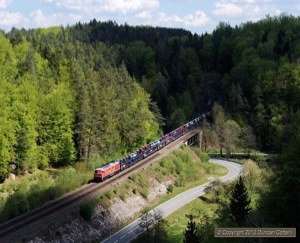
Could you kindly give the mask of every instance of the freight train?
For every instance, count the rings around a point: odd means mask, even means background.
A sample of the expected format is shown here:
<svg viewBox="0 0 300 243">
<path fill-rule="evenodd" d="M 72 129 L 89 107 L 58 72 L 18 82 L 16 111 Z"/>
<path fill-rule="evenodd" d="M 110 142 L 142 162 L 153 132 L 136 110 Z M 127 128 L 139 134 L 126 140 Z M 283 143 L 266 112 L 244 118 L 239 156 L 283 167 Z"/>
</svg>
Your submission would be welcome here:
<svg viewBox="0 0 300 243">
<path fill-rule="evenodd" d="M 128 168 L 152 154 L 156 152 L 164 147 L 170 143 L 176 140 L 183 135 L 199 126 L 202 121 L 211 113 L 208 112 L 183 125 L 176 129 L 166 134 L 155 141 L 139 149 L 125 157 L 108 163 L 100 167 L 95 169 L 94 176 L 94 181 L 103 181 L 124 170 Z"/>
</svg>

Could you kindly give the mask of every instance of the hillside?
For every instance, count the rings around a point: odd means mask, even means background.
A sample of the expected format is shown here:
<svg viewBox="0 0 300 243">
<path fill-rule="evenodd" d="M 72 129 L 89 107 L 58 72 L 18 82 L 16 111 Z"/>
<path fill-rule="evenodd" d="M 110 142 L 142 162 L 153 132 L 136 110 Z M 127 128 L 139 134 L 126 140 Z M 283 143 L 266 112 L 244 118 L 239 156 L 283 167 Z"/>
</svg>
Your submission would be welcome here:
<svg viewBox="0 0 300 243">
<path fill-rule="evenodd" d="M 69 215 L 64 215 L 60 218 L 56 218 L 53 222 L 47 222 L 37 230 L 32 229 L 29 234 L 22 234 L 21 238 L 27 242 L 47 242 L 51 241 L 58 242 L 67 242 L 71 241 L 89 242 L 102 239 L 109 233 L 117 230 L 140 214 L 145 209 L 152 206 L 155 203 L 161 203 L 166 198 L 174 197 L 177 194 L 187 189 L 204 183 L 227 173 L 226 168 L 205 162 L 201 162 L 195 151 L 187 147 L 182 147 L 157 163 L 151 165 L 142 172 L 138 174 L 134 174 L 123 184 L 118 185 L 92 201 L 88 205 L 93 208 L 93 213 L 91 219 L 87 222 L 80 216 L 78 211 L 74 212 Z M 182 170 L 179 175 L 174 168 Z M 15 234 L 14 240 L 18 239 Z M 172 184 L 172 190 L 170 189 Z"/>
<path fill-rule="evenodd" d="M 298 147 L 299 142 L 300 72 L 299 60 L 300 56 L 300 18 L 284 14 L 278 17 L 267 17 L 254 23 L 250 22 L 234 27 L 221 22 L 211 34 L 192 35 L 188 30 L 120 25 L 111 21 L 102 23 L 94 20 L 89 23 L 79 23 L 73 26 L 26 30 L 13 29 L 8 33 L 0 32 L 0 179 L 1 183 L 10 176 L 20 176 L 40 171 L 56 175 L 52 170 L 62 169 L 73 175 L 75 170 L 64 167 L 82 168 L 83 174 L 112 159 L 120 158 L 199 115 L 212 110 L 212 119 L 203 125 L 203 150 L 215 149 L 230 157 L 232 152 L 239 149 L 249 154 L 253 149 L 278 154 L 278 158 L 268 164 L 268 169 L 275 171 L 259 204 L 265 221 L 272 225 L 300 225 L 299 201 L 299 176 Z M 0 198 L 0 205 L 2 213 L 8 200 L 24 199 L 24 203 L 15 208 L 17 213 L 22 213 L 35 206 L 35 201 L 26 199 L 37 191 L 48 190 L 37 186 L 32 189 L 29 184 L 20 189 L 2 184 L 4 196 Z M 279 211 L 274 212 L 274 207 L 270 207 L 273 202 Z M 20 193 L 23 189 L 34 193 Z"/>
</svg>

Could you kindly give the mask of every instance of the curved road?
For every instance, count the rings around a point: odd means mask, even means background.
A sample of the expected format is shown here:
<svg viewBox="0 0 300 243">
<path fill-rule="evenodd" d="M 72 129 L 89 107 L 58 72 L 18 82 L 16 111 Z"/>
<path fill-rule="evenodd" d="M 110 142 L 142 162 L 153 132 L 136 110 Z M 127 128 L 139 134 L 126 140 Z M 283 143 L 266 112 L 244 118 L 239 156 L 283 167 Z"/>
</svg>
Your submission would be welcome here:
<svg viewBox="0 0 300 243">
<path fill-rule="evenodd" d="M 154 210 L 159 210 L 162 214 L 163 217 L 165 217 L 196 198 L 205 194 L 204 189 L 208 186 L 210 182 L 209 182 L 197 187 L 196 187 L 176 196 L 168 201 L 160 205 L 151 211 L 152 214 Z M 116 242 L 122 243 L 129 242 L 138 236 L 141 233 L 137 230 L 139 227 L 139 218 L 111 236 L 103 241 L 103 243 L 118 243 Z M 210 162 L 221 165 L 227 168 L 229 173 L 219 179 L 223 182 L 227 182 L 233 180 L 238 177 L 242 169 L 242 165 L 232 162 L 214 159 L 210 159 Z"/>
</svg>

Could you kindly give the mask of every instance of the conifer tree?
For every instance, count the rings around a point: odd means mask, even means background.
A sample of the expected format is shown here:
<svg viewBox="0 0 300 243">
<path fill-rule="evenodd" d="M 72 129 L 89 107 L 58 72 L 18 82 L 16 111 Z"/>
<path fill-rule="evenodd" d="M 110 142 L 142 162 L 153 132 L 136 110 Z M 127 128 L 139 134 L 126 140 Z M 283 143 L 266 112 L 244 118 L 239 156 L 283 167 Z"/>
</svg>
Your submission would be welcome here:
<svg viewBox="0 0 300 243">
<path fill-rule="evenodd" d="M 240 226 L 244 223 L 251 209 L 250 205 L 251 199 L 249 199 L 247 189 L 244 183 L 242 176 L 240 176 L 239 179 L 234 188 L 230 202 L 231 215 L 232 215 L 236 223 Z"/>
<path fill-rule="evenodd" d="M 188 215 L 189 221 L 186 229 L 184 233 L 184 238 L 183 242 L 186 243 L 197 243 L 201 242 L 201 235 L 195 221 L 194 220 L 194 215 Z"/>
</svg>

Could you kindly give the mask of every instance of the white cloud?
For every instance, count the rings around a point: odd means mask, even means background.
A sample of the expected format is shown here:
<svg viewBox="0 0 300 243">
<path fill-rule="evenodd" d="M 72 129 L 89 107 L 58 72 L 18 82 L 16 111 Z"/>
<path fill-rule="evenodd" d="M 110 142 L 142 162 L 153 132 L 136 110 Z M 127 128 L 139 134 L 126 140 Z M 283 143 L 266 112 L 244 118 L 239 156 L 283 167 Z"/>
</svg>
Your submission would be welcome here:
<svg viewBox="0 0 300 243">
<path fill-rule="evenodd" d="M 255 0 L 244 0 L 245 3 L 249 4 L 253 4 L 257 1 Z"/>
<path fill-rule="evenodd" d="M 159 12 L 157 22 L 158 20 L 158 24 L 162 25 L 166 25 L 170 26 L 174 25 L 174 23 L 180 24 L 186 26 L 191 26 L 195 27 L 198 26 L 202 26 L 208 23 L 210 20 L 204 12 L 200 10 L 199 10 L 195 12 L 197 13 L 187 15 L 182 17 L 180 17 L 177 15 L 168 16 L 163 12 Z"/>
<path fill-rule="evenodd" d="M 234 16 L 243 14 L 243 9 L 237 5 L 232 3 L 227 3 L 223 1 L 221 2 L 214 3 L 216 8 L 217 9 L 213 10 L 213 14 L 219 16 Z"/>
<path fill-rule="evenodd" d="M 86 1 L 80 0 L 43 0 L 49 3 L 55 3 L 58 8 L 66 9 L 88 13 L 101 13 L 105 12 L 114 13 L 119 13 L 126 14 L 130 12 L 135 12 L 150 9 L 155 9 L 159 8 L 159 0 L 84 0 Z"/>
<path fill-rule="evenodd" d="M 150 20 L 152 17 L 151 12 L 149 11 L 145 11 L 141 12 L 135 15 L 136 18 L 138 18 L 146 20 Z"/>
<path fill-rule="evenodd" d="M 200 10 L 199 10 L 193 15 L 189 15 L 184 17 L 184 21 L 185 25 L 190 26 L 200 26 L 204 25 L 210 21 L 210 20 L 204 12 Z"/>
<path fill-rule="evenodd" d="M 37 10 L 33 12 L 30 15 L 33 22 L 36 27 L 43 27 L 56 26 L 63 25 L 74 24 L 75 22 L 79 22 L 82 18 L 82 16 L 81 15 L 73 14 L 66 14 L 60 13 L 56 14 L 56 13 L 50 15 L 46 15 L 41 11 L 43 10 Z"/>
<path fill-rule="evenodd" d="M 9 5 L 11 2 L 11 0 L 0 0 L 0 9 L 6 9 Z"/>
<path fill-rule="evenodd" d="M 272 0 L 259 0 L 261 1 L 253 0 L 220 0 L 214 4 L 215 8 L 212 13 L 217 17 L 227 17 L 232 20 L 234 19 L 236 20 L 235 24 L 239 22 L 251 20 L 251 21 L 255 21 L 265 17 L 266 15 L 277 16 L 283 12 L 276 6 Z"/>
<path fill-rule="evenodd" d="M 0 20 L 1 26 L 14 26 L 19 25 L 22 21 L 23 20 L 25 21 L 21 13 L 17 12 L 12 13 L 5 11 L 0 11 Z"/>
<path fill-rule="evenodd" d="M 159 7 L 159 1 L 157 0 L 103 0 L 104 5 L 104 9 L 108 11 L 109 12 L 120 12 L 124 14 L 129 13 L 127 12 L 138 11 L 144 9 L 155 9 Z"/>
</svg>

